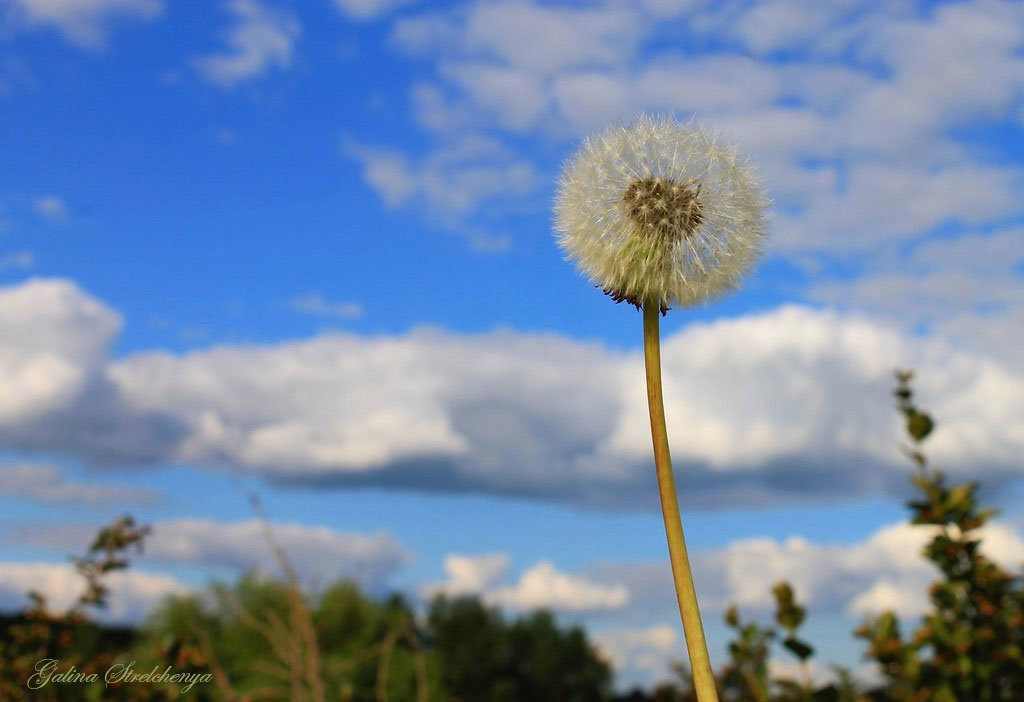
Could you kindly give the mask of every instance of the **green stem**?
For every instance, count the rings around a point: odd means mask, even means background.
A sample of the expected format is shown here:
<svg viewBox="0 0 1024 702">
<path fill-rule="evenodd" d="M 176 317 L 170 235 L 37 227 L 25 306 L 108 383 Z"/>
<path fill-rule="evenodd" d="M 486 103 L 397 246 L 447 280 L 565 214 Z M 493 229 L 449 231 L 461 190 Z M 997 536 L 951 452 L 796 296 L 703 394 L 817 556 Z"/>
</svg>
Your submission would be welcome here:
<svg viewBox="0 0 1024 702">
<path fill-rule="evenodd" d="M 710 663 L 691 570 L 686 549 L 672 468 L 666 427 L 661 376 L 659 306 L 655 304 L 646 304 L 643 311 L 644 321 L 644 344 L 648 399 L 656 470 L 672 570 L 696 694 L 699 702 L 718 702 L 718 697 L 713 671 Z"/>
</svg>

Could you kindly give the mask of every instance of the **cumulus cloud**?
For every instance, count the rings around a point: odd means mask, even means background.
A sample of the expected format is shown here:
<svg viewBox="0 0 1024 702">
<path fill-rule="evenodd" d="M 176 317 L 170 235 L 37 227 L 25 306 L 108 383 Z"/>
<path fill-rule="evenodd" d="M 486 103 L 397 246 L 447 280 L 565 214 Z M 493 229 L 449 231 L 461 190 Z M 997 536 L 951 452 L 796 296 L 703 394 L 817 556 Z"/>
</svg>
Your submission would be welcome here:
<svg viewBox="0 0 1024 702">
<path fill-rule="evenodd" d="M 389 206 L 399 206 L 416 197 L 422 198 L 436 212 L 458 215 L 497 195 L 523 197 L 537 186 L 537 173 L 530 163 L 512 158 L 509 151 L 495 139 L 467 133 L 415 164 L 398 152 L 347 144 L 345 150 L 363 163 L 363 179 L 376 190 Z"/>
<path fill-rule="evenodd" d="M 380 589 L 394 572 L 411 561 L 411 554 L 387 533 L 365 534 L 339 531 L 326 527 L 291 523 L 271 522 L 269 526 L 274 539 L 303 579 L 325 585 L 340 579 L 352 579 L 371 591 Z M 254 568 L 262 572 L 278 572 L 279 568 L 270 549 L 264 524 L 256 519 L 227 523 L 195 518 L 155 522 L 151 538 L 146 543 L 145 558 L 165 563 L 234 568 L 242 572 Z"/>
<path fill-rule="evenodd" d="M 823 302 L 862 309 L 874 315 L 908 324 L 926 324 L 938 334 L 965 348 L 990 355 L 1010 365 L 1019 366 L 1021 356 L 1017 351 L 1024 343 L 1024 289 L 1019 272 L 1024 262 L 1024 231 L 1019 227 L 1007 227 L 984 233 L 970 232 L 952 239 L 926 240 L 914 246 L 904 255 L 879 258 L 872 269 L 859 276 L 812 284 L 809 294 L 812 298 Z"/>
<path fill-rule="evenodd" d="M 1013 167 L 978 166 L 959 164 L 943 167 L 867 164 L 859 164 L 848 168 L 846 190 L 819 193 L 803 217 L 788 217 L 784 220 L 793 224 L 790 233 L 780 242 L 787 248 L 807 248 L 820 238 L 820 231 L 831 232 L 833 255 L 846 250 L 860 251 L 886 249 L 886 245 L 915 238 L 921 232 L 949 222 L 972 226 L 998 222 L 1020 211 L 1017 195 L 1024 182 L 1020 169 Z"/>
<path fill-rule="evenodd" d="M 16 29 L 46 27 L 56 29 L 70 42 L 85 48 L 98 49 L 104 46 L 111 25 L 121 20 L 151 21 L 161 15 L 164 8 L 163 0 L 11 0 L 5 10 L 5 19 L 8 25 Z"/>
<path fill-rule="evenodd" d="M 561 7 L 528 2 L 477 3 L 445 13 L 430 13 L 397 21 L 391 35 L 392 44 L 404 52 L 419 56 L 438 56 L 439 84 L 414 85 L 413 96 L 421 122 L 438 131 L 457 130 L 464 121 L 477 126 L 496 124 L 514 132 L 529 132 L 550 115 L 555 95 L 564 95 L 563 83 L 568 77 L 613 71 L 614 78 L 603 82 L 603 88 L 623 77 L 616 69 L 634 56 L 646 27 L 637 11 L 625 5 L 584 8 Z M 615 102 L 612 115 L 622 106 Z M 612 96 L 619 96 L 622 90 L 612 90 Z M 601 119 L 609 113 L 603 111 L 596 118 Z M 582 113 L 587 105 L 578 105 Z"/>
<path fill-rule="evenodd" d="M 0 290 L 0 373 L 8 390 L 0 404 L 0 439 L 6 447 L 62 452 L 100 463 L 183 461 L 200 466 L 236 468 L 276 480 L 311 485 L 371 485 L 452 492 L 470 491 L 561 500 L 598 507 L 655 508 L 641 353 L 619 352 L 557 336 L 502 331 L 468 336 L 423 328 L 395 338 L 336 333 L 269 345 L 224 345 L 188 353 L 141 352 L 113 361 L 105 354 L 120 322 L 115 313 L 67 282 L 35 280 Z M 674 454 L 692 503 L 707 507 L 905 491 L 908 466 L 893 444 L 901 435 L 898 416 L 890 408 L 893 366 L 906 365 L 920 370 L 919 393 L 940 426 L 927 447 L 931 458 L 953 474 L 993 482 L 1019 478 L 1024 419 L 1022 370 L 932 339 L 906 336 L 869 318 L 789 305 L 762 313 L 692 325 L 662 341 L 666 402 Z"/>
<path fill-rule="evenodd" d="M 632 628 L 597 632 L 592 637 L 599 654 L 621 674 L 626 670 L 635 677 L 644 679 L 648 684 L 654 680 L 668 679 L 667 666 L 668 661 L 677 658 L 681 649 L 676 629 L 665 625 L 655 625 L 645 628 Z"/>
<path fill-rule="evenodd" d="M 363 181 L 376 191 L 387 207 L 398 207 L 412 204 L 427 208 L 432 214 L 433 225 L 462 236 L 476 249 L 484 251 L 500 251 L 509 247 L 508 237 L 495 232 L 493 224 L 498 216 L 516 203 L 523 203 L 538 187 L 540 179 L 537 169 L 528 160 L 514 157 L 512 152 L 498 140 L 473 132 L 452 134 L 451 139 L 420 159 L 412 159 L 393 149 L 360 145 L 346 139 L 343 145 L 343 152 L 361 162 Z M 431 87 L 420 86 L 418 110 L 440 121 L 457 120 L 452 107 L 444 104 Z M 473 212 L 484 202 L 490 204 L 488 226 L 482 227 L 474 222 Z"/>
<path fill-rule="evenodd" d="M 84 581 L 71 564 L 59 564 L 40 562 L 16 563 L 0 563 L 0 608 L 7 611 L 24 608 L 28 602 L 26 594 L 33 589 L 45 596 L 49 609 L 60 612 L 67 610 L 84 590 Z M 188 594 L 192 589 L 170 575 L 133 570 L 111 572 L 104 581 L 109 588 L 108 607 L 95 612 L 102 620 L 122 622 L 138 622 L 167 596 Z"/>
<path fill-rule="evenodd" d="M 779 541 L 769 538 L 738 539 L 720 548 L 696 551 L 692 554 L 693 568 L 705 616 L 715 617 L 732 603 L 749 613 L 767 613 L 775 608 L 770 588 L 782 579 L 791 583 L 800 602 L 808 607 L 812 615 L 843 614 L 858 618 L 893 609 L 902 617 L 913 618 L 929 609 L 928 586 L 942 575 L 921 553 L 935 533 L 934 528 L 899 523 L 881 527 L 863 541 L 849 544 L 819 544 L 798 536 Z M 623 614 L 639 622 L 676 613 L 674 592 L 664 563 L 606 563 L 593 566 L 584 574 L 596 583 L 623 583 L 633 597 Z M 1024 533 L 1009 523 L 995 521 L 978 531 L 982 553 L 1013 573 L 1024 564 Z"/>
<path fill-rule="evenodd" d="M 390 535 L 384 532 L 370 534 L 340 531 L 328 527 L 285 522 L 263 522 L 258 519 L 224 522 L 201 518 L 183 518 L 153 522 L 140 559 L 144 562 L 175 566 L 226 568 L 239 572 L 254 571 L 262 574 L 281 575 L 281 566 L 273 552 L 274 544 L 281 549 L 306 585 L 323 586 L 339 580 L 353 580 L 372 592 L 382 589 L 393 574 L 411 561 L 412 555 Z M 36 546 L 80 552 L 87 548 L 95 529 L 73 524 L 44 526 L 36 525 L 22 533 L 22 538 Z"/>
<path fill-rule="evenodd" d="M 445 558 L 444 567 L 448 581 L 426 585 L 420 590 L 425 597 L 475 595 L 490 605 L 520 610 L 545 609 L 566 612 L 581 612 L 619 609 L 629 601 L 629 591 L 621 584 L 598 584 L 584 576 L 562 572 L 549 561 L 540 561 L 522 573 L 516 584 L 504 585 L 497 583 L 508 569 L 508 556 L 504 554 L 489 554 L 477 556 L 450 554 Z"/>
<path fill-rule="evenodd" d="M 814 153 L 848 156 L 851 144 L 870 150 L 875 158 L 949 156 L 949 141 L 941 128 L 975 117 L 1003 118 L 1024 90 L 1020 53 L 1024 13 L 1011 3 L 948 4 L 920 14 L 911 2 L 864 6 L 847 3 L 782 2 L 769 1 L 748 3 L 677 3 L 678 8 L 648 8 L 650 14 L 612 2 L 586 8 L 523 2 L 494 2 L 407 18 L 395 24 L 391 41 L 404 52 L 435 59 L 439 75 L 482 116 L 497 117 L 529 92 L 531 105 L 547 105 L 558 122 L 567 120 L 577 133 L 617 117 L 628 117 L 639 110 L 676 109 L 720 120 L 772 109 L 781 98 L 790 100 L 789 119 L 823 118 L 830 127 L 827 133 L 802 133 L 799 146 Z M 476 65 L 486 66 L 492 75 L 516 75 L 518 83 L 531 85 L 530 91 L 511 90 L 502 104 L 485 81 L 465 81 L 462 73 Z M 713 38 L 744 41 L 748 52 L 723 49 L 701 52 L 683 51 L 664 41 L 666 32 L 698 42 Z M 806 52 L 782 63 L 767 57 L 751 58 L 749 51 L 768 52 L 780 49 Z M 537 124 L 535 119 L 505 127 L 526 130 Z M 889 80 L 878 79 L 879 62 L 892 74 Z M 787 143 L 785 153 L 790 158 L 801 155 Z M 854 56 L 843 65 L 836 62 L 838 55 Z M 992 75 L 992 81 L 975 80 L 977 75 Z M 679 15 L 667 23 L 664 15 Z M 757 141 L 773 142 L 771 135 Z"/>
<path fill-rule="evenodd" d="M 40 416 L 66 405 L 82 391 L 91 372 L 95 372 L 105 362 L 108 344 L 121 328 L 120 316 L 101 303 L 83 294 L 71 282 L 35 279 L 20 285 L 0 289 L 0 327 L 4 332 L 0 348 L 0 372 L 7 390 L 0 399 L 0 426 Z"/>
<path fill-rule="evenodd" d="M 458 596 L 479 594 L 505 574 L 509 565 L 509 556 L 505 554 L 487 554 L 472 556 L 457 554 L 449 554 L 444 558 L 443 568 L 448 579 L 445 582 L 423 586 L 422 593 L 428 599 L 440 594 L 454 597 Z"/>
<path fill-rule="evenodd" d="M 771 0 L 753 4 L 729 18 L 731 22 L 724 22 L 726 9 L 706 3 L 710 12 L 699 19 L 706 29 L 712 23 L 719 29 L 724 29 L 743 40 L 748 47 L 760 53 L 783 49 L 804 48 L 815 45 L 832 32 L 850 31 L 851 21 L 858 13 L 855 3 L 835 2 L 815 2 L 811 0 Z M 891 3 L 895 6 L 891 11 L 901 10 L 900 3 Z"/>
<path fill-rule="evenodd" d="M 301 26 L 297 19 L 288 13 L 272 9 L 253 0 L 231 0 L 229 10 L 235 15 L 236 25 L 227 33 L 228 51 L 194 59 L 194 67 L 205 79 L 225 87 L 231 87 L 241 82 L 259 77 L 274 67 L 285 69 L 291 65 L 295 43 L 301 33 Z"/>
<path fill-rule="evenodd" d="M 530 73 L 517 69 L 495 66 L 485 63 L 463 62 L 442 66 L 442 73 L 468 93 L 472 94 L 476 104 L 492 113 L 497 123 L 505 127 L 516 130 L 526 129 L 533 125 L 546 109 L 548 101 L 540 81 Z M 421 113 L 432 127 L 458 129 L 460 120 L 452 118 L 451 113 L 433 117 L 424 111 L 432 108 L 428 100 L 434 100 L 438 110 L 446 99 L 436 92 L 425 92 L 421 87 L 414 97 L 419 103 Z"/>
<path fill-rule="evenodd" d="M 119 485 L 110 485 L 80 482 L 68 479 L 58 467 L 49 464 L 27 463 L 2 463 L 0 467 L 0 496 L 40 502 L 60 504 L 83 503 L 93 505 L 105 504 L 146 503 L 154 501 L 158 496 L 153 491 Z"/>
<path fill-rule="evenodd" d="M 484 594 L 485 601 L 500 605 L 521 609 L 546 608 L 567 611 L 612 610 L 622 607 L 629 601 L 629 593 L 626 587 L 620 584 L 603 585 L 595 583 L 582 576 L 569 574 L 560 571 L 550 562 L 542 561 L 525 571 L 516 584 L 497 588 Z"/>
<path fill-rule="evenodd" d="M 556 7 L 529 2 L 478 2 L 448 14 L 436 13 L 400 20 L 393 29 L 392 42 L 405 50 L 416 53 L 445 49 L 467 56 L 519 66 L 531 72 L 549 74 L 565 69 L 593 65 L 615 65 L 632 54 L 640 37 L 639 16 L 627 6 L 587 8 Z"/>
<path fill-rule="evenodd" d="M 117 388 L 107 377 L 110 345 L 123 324 L 119 314 L 66 280 L 34 278 L 18 285 L 0 288 L 0 376 L 6 391 L 0 397 L 0 443 L 4 448 L 63 453 L 106 465 L 167 459 L 181 439 L 184 428 L 172 416 L 142 413 L 125 406 Z"/>
</svg>

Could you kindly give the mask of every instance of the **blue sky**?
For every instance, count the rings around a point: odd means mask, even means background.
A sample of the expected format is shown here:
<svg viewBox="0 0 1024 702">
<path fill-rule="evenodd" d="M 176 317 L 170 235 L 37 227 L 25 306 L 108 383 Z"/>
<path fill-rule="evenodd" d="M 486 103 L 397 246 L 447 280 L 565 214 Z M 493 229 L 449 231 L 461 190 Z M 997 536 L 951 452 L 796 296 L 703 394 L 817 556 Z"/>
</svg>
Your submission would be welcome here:
<svg viewBox="0 0 1024 702">
<path fill-rule="evenodd" d="M 1004 512 L 988 540 L 993 556 L 1011 565 L 1024 561 L 1019 460 L 1024 422 L 1024 209 L 1024 10 L 1006 2 L 899 3 L 866 7 L 837 2 L 398 2 L 383 0 L 181 3 L 158 0 L 4 0 L 0 10 L 0 354 L 0 502 L 5 510 L 0 592 L 11 607 L 25 590 L 56 578 L 93 528 L 127 510 L 156 526 L 153 546 L 121 588 L 114 616 L 138 617 L 161 596 L 269 562 L 237 480 L 258 492 L 307 579 L 354 575 L 374 590 L 474 592 L 510 610 L 543 605 L 590 627 L 628 681 L 658 678 L 665 660 L 681 656 L 645 430 L 639 314 L 609 301 L 576 273 L 553 242 L 550 211 L 559 167 L 586 134 L 610 122 L 657 110 L 716 127 L 753 158 L 774 202 L 771 243 L 740 291 L 706 307 L 671 311 L 663 323 L 668 414 L 686 524 L 715 658 L 724 654 L 720 611 L 730 600 L 763 617 L 771 583 L 788 576 L 807 603 L 823 657 L 858 667 L 860 646 L 848 634 L 862 615 L 888 606 L 913 617 L 931 573 L 914 557 L 922 535 L 900 526 L 908 488 L 890 392 L 895 365 L 916 367 L 921 400 L 940 424 L 928 449 L 956 477 L 982 479 Z"/>
</svg>

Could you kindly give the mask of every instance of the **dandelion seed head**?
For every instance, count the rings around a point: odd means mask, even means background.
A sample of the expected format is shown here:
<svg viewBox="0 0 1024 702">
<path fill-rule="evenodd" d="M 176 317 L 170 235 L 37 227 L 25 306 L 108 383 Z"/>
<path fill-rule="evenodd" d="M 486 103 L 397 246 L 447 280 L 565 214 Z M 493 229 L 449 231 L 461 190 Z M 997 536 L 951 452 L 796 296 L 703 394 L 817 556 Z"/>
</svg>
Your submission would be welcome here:
<svg viewBox="0 0 1024 702">
<path fill-rule="evenodd" d="M 642 115 L 628 127 L 617 123 L 588 138 L 561 171 L 555 207 L 556 240 L 579 270 L 617 302 L 625 301 L 639 308 L 646 304 L 658 305 L 663 312 L 672 306 L 689 306 L 708 301 L 738 287 L 739 281 L 761 254 L 767 233 L 767 201 L 756 173 L 734 148 L 709 130 L 693 123 L 684 125 L 671 118 Z"/>
</svg>

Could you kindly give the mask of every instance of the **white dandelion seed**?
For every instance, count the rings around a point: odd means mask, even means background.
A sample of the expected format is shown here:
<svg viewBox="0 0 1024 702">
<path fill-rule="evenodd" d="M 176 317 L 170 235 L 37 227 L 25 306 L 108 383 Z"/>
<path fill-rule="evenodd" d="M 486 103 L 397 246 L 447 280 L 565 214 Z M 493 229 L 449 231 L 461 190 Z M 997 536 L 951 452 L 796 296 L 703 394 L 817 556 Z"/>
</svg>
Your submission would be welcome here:
<svg viewBox="0 0 1024 702">
<path fill-rule="evenodd" d="M 710 300 L 738 286 L 740 279 L 761 254 L 766 235 L 768 203 L 753 168 L 717 136 L 696 124 L 683 125 L 671 118 L 642 115 L 631 126 L 613 125 L 588 138 L 562 170 L 555 207 L 555 225 L 558 243 L 584 274 L 617 302 L 657 306 L 663 313 L 671 306 L 687 307 Z"/>
</svg>

